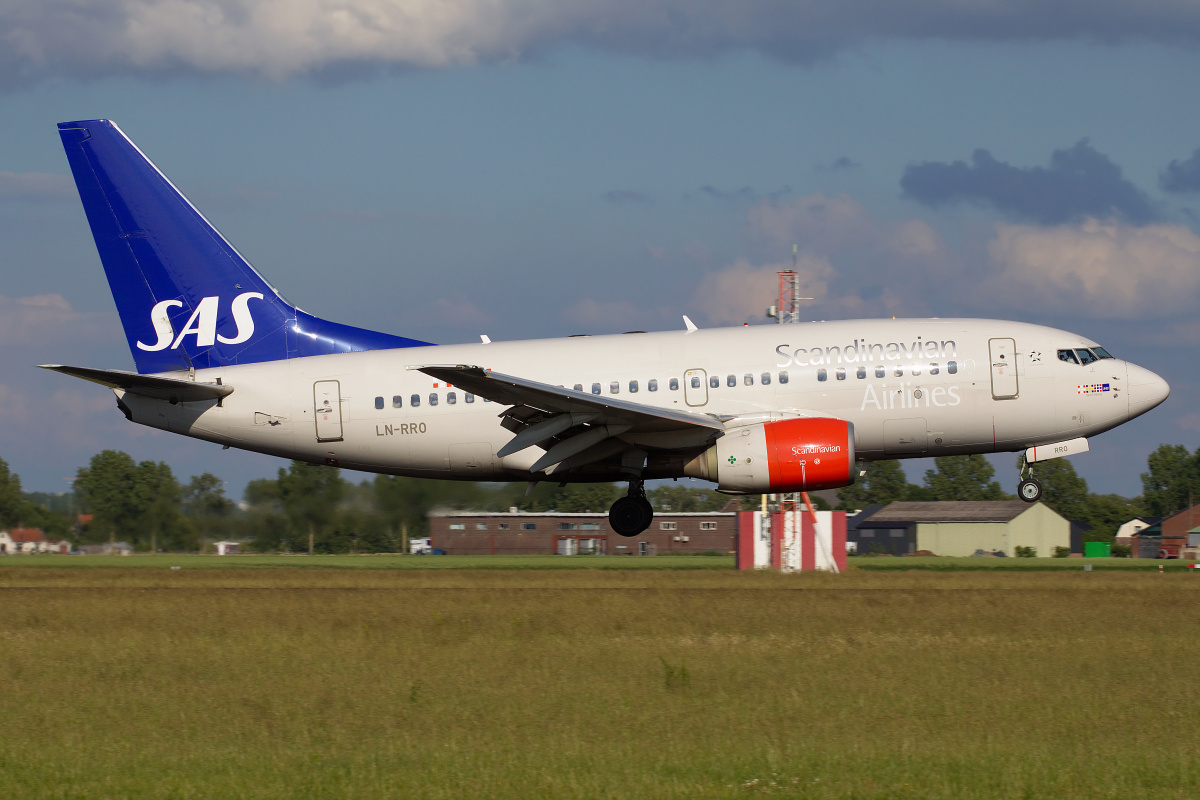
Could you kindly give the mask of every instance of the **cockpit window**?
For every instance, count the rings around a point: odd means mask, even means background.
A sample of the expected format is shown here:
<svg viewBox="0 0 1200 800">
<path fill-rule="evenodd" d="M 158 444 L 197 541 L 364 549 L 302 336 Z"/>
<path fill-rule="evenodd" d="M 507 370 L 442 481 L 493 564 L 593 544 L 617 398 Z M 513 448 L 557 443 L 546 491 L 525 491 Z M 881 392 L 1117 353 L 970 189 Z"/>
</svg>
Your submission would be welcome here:
<svg viewBox="0 0 1200 800">
<path fill-rule="evenodd" d="M 1098 358 L 1089 350 L 1085 348 L 1076 348 L 1075 352 L 1079 357 L 1081 364 L 1086 365 L 1098 360 Z"/>
<path fill-rule="evenodd" d="M 1090 349 L 1095 353 L 1098 358 L 1103 359 L 1109 359 L 1114 358 L 1107 350 L 1101 347 L 1094 347 Z"/>
<path fill-rule="evenodd" d="M 1057 353 L 1059 360 L 1065 362 L 1075 364 L 1079 364 L 1079 361 L 1074 352 L 1069 349 L 1059 349 Z"/>
</svg>

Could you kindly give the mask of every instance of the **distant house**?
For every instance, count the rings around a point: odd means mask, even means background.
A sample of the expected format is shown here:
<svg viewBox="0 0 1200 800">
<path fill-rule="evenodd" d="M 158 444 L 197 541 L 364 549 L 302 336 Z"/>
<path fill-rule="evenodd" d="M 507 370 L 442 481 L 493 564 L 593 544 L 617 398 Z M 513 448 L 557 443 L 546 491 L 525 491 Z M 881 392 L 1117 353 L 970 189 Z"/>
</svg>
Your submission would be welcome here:
<svg viewBox="0 0 1200 800">
<path fill-rule="evenodd" d="M 222 556 L 238 554 L 240 549 L 240 542 L 226 541 L 213 542 L 213 545 L 216 555 Z"/>
<path fill-rule="evenodd" d="M 1015 556 L 1017 547 L 1034 547 L 1040 556 L 1052 555 L 1055 547 L 1071 547 L 1071 527 L 1068 521 L 1041 503 L 1029 504 L 1019 500 L 1005 501 L 917 502 L 894 502 L 847 527 L 859 555 L 877 554 L 906 555 L 922 550 L 945 556 L 969 556 L 981 553 Z"/>
<path fill-rule="evenodd" d="M 119 542 L 85 545 L 80 546 L 79 553 L 86 555 L 119 555 L 126 556 L 133 553 L 133 547 L 128 542 Z"/>
<path fill-rule="evenodd" d="M 1131 553 L 1134 557 L 1138 557 L 1139 547 L 1138 539 L 1144 531 L 1160 524 L 1163 518 L 1152 516 L 1138 516 L 1124 523 L 1119 527 L 1114 538 L 1113 544 L 1131 547 Z"/>
</svg>

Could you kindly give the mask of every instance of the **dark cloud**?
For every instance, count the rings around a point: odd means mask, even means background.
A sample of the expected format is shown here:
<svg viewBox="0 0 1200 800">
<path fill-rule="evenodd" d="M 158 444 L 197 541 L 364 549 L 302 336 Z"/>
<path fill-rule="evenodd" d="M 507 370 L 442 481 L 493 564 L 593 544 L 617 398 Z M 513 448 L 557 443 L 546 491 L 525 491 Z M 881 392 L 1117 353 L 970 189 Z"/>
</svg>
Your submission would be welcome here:
<svg viewBox="0 0 1200 800">
<path fill-rule="evenodd" d="M 645 203 L 649 202 L 649 198 L 647 194 L 643 192 L 634 190 L 614 190 L 604 193 L 603 199 L 611 203 L 618 205 L 624 205 Z"/>
<path fill-rule="evenodd" d="M 831 163 L 817 165 L 816 171 L 829 172 L 846 171 L 859 168 L 863 165 L 847 156 L 842 156 L 835 159 Z"/>
<path fill-rule="evenodd" d="M 908 166 L 901 180 L 903 195 L 929 206 L 938 207 L 961 202 L 985 202 L 1014 217 L 1043 224 L 1059 224 L 1089 217 L 1102 218 L 1116 217 L 1134 223 L 1147 223 L 1161 218 L 1161 212 L 1140 189 L 1123 177 L 1120 167 L 1090 145 L 1085 138 L 1070 148 L 1053 151 L 1049 167 L 1016 167 L 996 159 L 986 149 L 975 150 L 970 164 L 960 161 L 951 163 L 929 162 Z"/>
<path fill-rule="evenodd" d="M 1172 160 L 1160 176 L 1160 186 L 1164 191 L 1172 193 L 1181 193 L 1200 192 L 1200 148 L 1194 150 L 1192 156 L 1184 161 Z"/>
<path fill-rule="evenodd" d="M 811 63 L 868 40 L 1020 41 L 1077 40 L 1113 43 L 1147 41 L 1192 46 L 1200 42 L 1200 6 L 1175 0 L 1015 0 L 985 3 L 937 0 L 842 0 L 838 3 L 800 0 L 587 0 L 578 3 L 559 0 L 428 0 L 314 0 L 304 3 L 195 0 L 179 3 L 148 0 L 6 0 L 0 4 L 0 86 L 16 87 L 60 77 L 87 79 L 105 75 L 235 74 L 279 80 L 302 74 L 322 82 L 367 79 L 399 69 L 438 69 L 482 63 L 512 62 L 559 45 L 584 43 L 602 50 L 658 58 L 705 58 L 736 51 L 753 50 L 798 63 Z"/>
<path fill-rule="evenodd" d="M 758 193 L 750 187 L 744 187 L 734 190 L 719 189 L 710 185 L 706 185 L 699 188 L 694 194 L 699 194 L 715 200 L 726 202 L 747 202 L 752 203 L 758 201 Z"/>
</svg>

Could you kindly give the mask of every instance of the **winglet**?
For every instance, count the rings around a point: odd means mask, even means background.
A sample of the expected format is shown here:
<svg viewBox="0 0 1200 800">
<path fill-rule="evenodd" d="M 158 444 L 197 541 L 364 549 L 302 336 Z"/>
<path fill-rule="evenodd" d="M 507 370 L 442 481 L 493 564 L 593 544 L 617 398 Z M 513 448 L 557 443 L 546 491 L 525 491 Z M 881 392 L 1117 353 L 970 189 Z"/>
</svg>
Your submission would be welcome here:
<svg viewBox="0 0 1200 800">
<path fill-rule="evenodd" d="M 684 322 L 687 329 L 687 333 L 691 333 L 697 331 L 698 327 L 693 323 L 687 315 L 683 315 Z"/>
</svg>

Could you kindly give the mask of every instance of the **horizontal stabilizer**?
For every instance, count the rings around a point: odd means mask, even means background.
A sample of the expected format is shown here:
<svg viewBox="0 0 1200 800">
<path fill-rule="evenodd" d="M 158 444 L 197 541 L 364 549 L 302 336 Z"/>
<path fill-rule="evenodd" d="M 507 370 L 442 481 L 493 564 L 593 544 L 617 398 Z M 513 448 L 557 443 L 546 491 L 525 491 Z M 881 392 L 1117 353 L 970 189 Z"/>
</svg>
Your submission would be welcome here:
<svg viewBox="0 0 1200 800">
<path fill-rule="evenodd" d="M 142 375 L 130 372 L 59 365 L 39 365 L 40 367 L 145 397 L 176 402 L 219 400 L 235 391 L 233 386 L 225 384 L 199 383 L 193 381 Z"/>
</svg>

